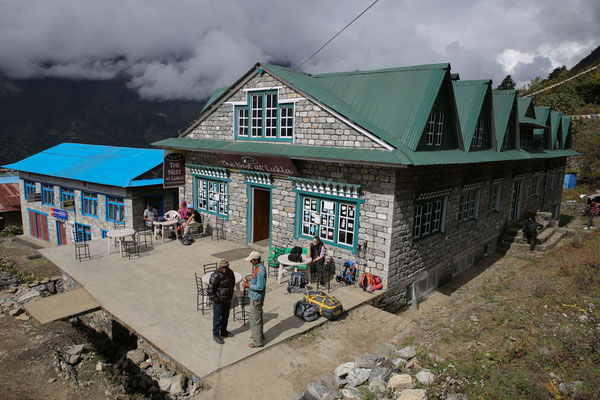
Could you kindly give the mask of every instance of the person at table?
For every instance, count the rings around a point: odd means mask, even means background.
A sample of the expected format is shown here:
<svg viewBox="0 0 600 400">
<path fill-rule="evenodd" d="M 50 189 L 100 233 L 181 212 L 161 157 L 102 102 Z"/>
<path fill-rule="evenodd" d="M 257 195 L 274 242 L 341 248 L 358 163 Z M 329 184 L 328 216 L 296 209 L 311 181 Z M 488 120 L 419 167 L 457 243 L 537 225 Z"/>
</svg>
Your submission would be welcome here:
<svg viewBox="0 0 600 400">
<path fill-rule="evenodd" d="M 196 210 L 194 209 L 192 205 L 188 205 L 188 217 L 187 221 L 183 224 L 184 230 L 183 234 L 185 236 L 189 234 L 191 229 L 200 226 L 200 225 L 202 221 L 200 213 Z"/>
<path fill-rule="evenodd" d="M 182 225 L 187 221 L 188 217 L 188 209 L 186 201 L 182 201 L 178 210 L 179 218 L 180 225 Z"/>
<path fill-rule="evenodd" d="M 309 254 L 312 259 L 311 264 L 315 264 L 317 271 L 317 279 L 320 285 L 324 285 L 324 278 L 323 280 L 325 259 L 326 250 L 324 245 L 318 236 L 314 236 L 312 242 L 309 247 Z"/>
<path fill-rule="evenodd" d="M 152 221 L 158 217 L 158 211 L 149 203 L 148 203 L 145 210 L 144 211 L 143 216 L 146 226 L 152 226 L 153 222 Z"/>
<path fill-rule="evenodd" d="M 234 335 L 227 330 L 228 321 L 230 312 L 230 307 L 234 292 L 235 280 L 235 276 L 233 272 L 229 267 L 229 261 L 226 259 L 221 259 L 219 263 L 219 267 L 213 272 L 209 279 L 207 290 L 208 295 L 213 304 L 213 328 L 212 332 L 214 341 L 219 344 L 224 344 L 223 337 L 233 337 Z"/>
<path fill-rule="evenodd" d="M 252 251 L 245 260 L 251 262 L 253 269 L 253 273 L 251 278 L 244 281 L 242 285 L 249 290 L 248 295 L 250 302 L 249 322 L 252 335 L 251 337 L 252 341 L 248 346 L 252 348 L 264 347 L 263 316 L 263 310 L 266 288 L 266 270 L 261 259 L 261 254 L 257 251 Z"/>
</svg>

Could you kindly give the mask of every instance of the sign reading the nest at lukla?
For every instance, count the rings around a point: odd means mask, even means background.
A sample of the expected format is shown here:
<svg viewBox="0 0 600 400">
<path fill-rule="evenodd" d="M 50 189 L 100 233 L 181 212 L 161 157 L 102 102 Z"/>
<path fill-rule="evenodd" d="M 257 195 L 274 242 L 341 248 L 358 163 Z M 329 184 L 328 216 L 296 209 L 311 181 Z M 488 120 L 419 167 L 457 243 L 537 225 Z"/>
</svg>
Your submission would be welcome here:
<svg viewBox="0 0 600 400">
<path fill-rule="evenodd" d="M 296 177 L 300 176 L 295 166 L 291 160 L 286 158 L 281 158 L 257 156 L 251 156 L 224 154 L 215 154 L 216 159 L 218 160 L 222 167 L 233 169 L 237 169 L 269 173 L 273 175 L 293 176 Z"/>
</svg>

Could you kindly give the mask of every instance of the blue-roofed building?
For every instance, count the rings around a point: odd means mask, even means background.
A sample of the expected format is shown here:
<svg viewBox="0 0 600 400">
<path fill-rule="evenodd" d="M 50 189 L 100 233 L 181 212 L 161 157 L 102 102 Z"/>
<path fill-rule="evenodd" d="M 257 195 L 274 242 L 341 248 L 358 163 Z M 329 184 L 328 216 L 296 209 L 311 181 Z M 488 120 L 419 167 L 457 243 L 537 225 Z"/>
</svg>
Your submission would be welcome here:
<svg viewBox="0 0 600 400">
<path fill-rule="evenodd" d="M 106 232 L 116 226 L 138 229 L 143 226 L 143 211 L 146 203 L 152 203 L 160 214 L 177 207 L 178 194 L 176 189 L 164 189 L 162 173 L 163 150 L 68 143 L 63 143 L 4 167 L 18 172 L 23 229 L 25 233 L 51 243 L 63 245 L 71 241 L 71 232 L 80 232 L 89 240 L 105 237 Z M 66 213 L 68 219 L 64 220 L 64 201 L 74 200 L 75 210 Z"/>
</svg>

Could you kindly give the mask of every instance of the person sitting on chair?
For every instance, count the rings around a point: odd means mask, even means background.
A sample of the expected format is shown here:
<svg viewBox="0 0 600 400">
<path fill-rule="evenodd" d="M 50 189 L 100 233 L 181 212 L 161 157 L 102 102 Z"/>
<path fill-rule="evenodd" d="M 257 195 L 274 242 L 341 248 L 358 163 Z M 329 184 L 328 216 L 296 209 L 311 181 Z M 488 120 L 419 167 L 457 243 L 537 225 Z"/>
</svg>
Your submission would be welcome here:
<svg viewBox="0 0 600 400">
<path fill-rule="evenodd" d="M 149 203 L 148 203 L 145 210 L 144 211 L 143 216 L 146 226 L 152 226 L 153 224 L 153 220 L 158 217 L 158 211 Z"/>
<path fill-rule="evenodd" d="M 196 228 L 200 226 L 202 221 L 201 215 L 198 211 L 194 209 L 192 205 L 188 205 L 188 217 L 187 221 L 183 224 L 184 230 L 184 236 L 188 235 L 190 232 L 191 228 Z"/>
</svg>

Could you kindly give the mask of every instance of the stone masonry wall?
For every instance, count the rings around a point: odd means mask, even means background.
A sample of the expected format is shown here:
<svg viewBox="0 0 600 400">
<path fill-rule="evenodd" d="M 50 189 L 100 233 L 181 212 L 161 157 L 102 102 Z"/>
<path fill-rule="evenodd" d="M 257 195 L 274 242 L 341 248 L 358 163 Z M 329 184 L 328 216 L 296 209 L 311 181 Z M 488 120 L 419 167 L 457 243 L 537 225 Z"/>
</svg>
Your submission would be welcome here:
<svg viewBox="0 0 600 400">
<path fill-rule="evenodd" d="M 382 148 L 382 146 L 355 130 L 315 103 L 307 99 L 296 101 L 294 107 L 294 135 L 293 144 L 338 147 L 361 148 Z M 222 104 L 206 118 L 197 125 L 188 136 L 192 138 L 234 141 L 234 106 L 230 104 Z M 302 98 L 301 94 L 286 86 L 274 77 L 265 72 L 262 76 L 256 75 L 243 85 L 243 89 L 265 88 L 282 86 L 278 89 L 279 101 Z M 247 102 L 247 92 L 240 89 L 225 100 L 231 102 Z M 277 142 L 283 145 L 292 145 L 285 142 Z"/>
</svg>

